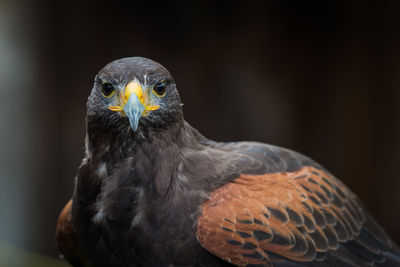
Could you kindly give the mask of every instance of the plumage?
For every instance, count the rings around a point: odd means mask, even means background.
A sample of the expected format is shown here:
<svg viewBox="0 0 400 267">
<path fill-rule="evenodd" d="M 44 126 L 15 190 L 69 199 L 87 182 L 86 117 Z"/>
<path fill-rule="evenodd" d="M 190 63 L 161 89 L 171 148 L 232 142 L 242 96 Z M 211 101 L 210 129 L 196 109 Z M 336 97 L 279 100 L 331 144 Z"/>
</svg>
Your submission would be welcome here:
<svg viewBox="0 0 400 267">
<path fill-rule="evenodd" d="M 92 265 L 87 257 L 86 253 L 80 245 L 76 232 L 72 223 L 72 200 L 70 200 L 65 206 L 59 216 L 56 229 L 56 240 L 59 250 L 62 254 L 64 258 L 68 260 L 73 266 L 91 267 Z"/>
<path fill-rule="evenodd" d="M 166 69 L 154 61 L 139 57 L 116 60 L 105 67 L 97 74 L 87 107 L 87 131 L 85 156 L 78 171 L 73 197 L 60 216 L 56 233 L 59 250 L 75 266 L 174 266 L 393 266 L 400 263 L 399 249 L 370 215 L 354 193 L 319 164 L 299 153 L 271 145 L 253 142 L 240 142 L 218 143 L 204 137 L 184 120 L 181 102 L 172 77 Z M 122 110 L 134 110 L 133 115 Z"/>
</svg>

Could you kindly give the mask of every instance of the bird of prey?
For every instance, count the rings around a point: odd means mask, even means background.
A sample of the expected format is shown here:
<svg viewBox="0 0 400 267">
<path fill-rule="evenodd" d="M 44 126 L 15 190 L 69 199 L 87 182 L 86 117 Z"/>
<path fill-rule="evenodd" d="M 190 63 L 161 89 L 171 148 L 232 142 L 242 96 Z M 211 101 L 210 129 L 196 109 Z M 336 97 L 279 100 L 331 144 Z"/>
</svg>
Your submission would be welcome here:
<svg viewBox="0 0 400 267">
<path fill-rule="evenodd" d="M 59 250 L 73 266 L 120 267 L 147 266 L 400 266 L 400 250 L 350 189 L 323 167 L 308 157 L 288 149 L 256 142 L 215 142 L 206 138 L 184 120 L 181 101 L 173 78 L 166 68 L 151 60 L 139 56 L 112 61 L 97 74 L 87 103 L 85 155 L 79 168 L 72 200 L 65 207 L 59 217 L 56 235 Z"/>
</svg>

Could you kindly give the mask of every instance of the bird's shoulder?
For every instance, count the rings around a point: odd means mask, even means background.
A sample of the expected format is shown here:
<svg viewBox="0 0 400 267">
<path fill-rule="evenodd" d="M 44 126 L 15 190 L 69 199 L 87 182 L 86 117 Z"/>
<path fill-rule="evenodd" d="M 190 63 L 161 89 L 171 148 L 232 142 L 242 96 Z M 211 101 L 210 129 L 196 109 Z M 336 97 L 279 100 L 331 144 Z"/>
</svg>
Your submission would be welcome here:
<svg viewBox="0 0 400 267">
<path fill-rule="evenodd" d="M 72 199 L 67 202 L 67 203 L 62 210 L 58 218 L 56 230 L 56 240 L 57 246 L 63 257 L 75 266 L 89 267 L 93 266 L 88 259 L 87 255 L 83 248 L 82 248 L 75 229 L 73 224 L 72 211 Z"/>
<path fill-rule="evenodd" d="M 181 152 L 181 160 L 178 169 L 178 174 L 192 180 L 201 181 L 206 181 L 211 184 L 215 183 L 216 186 L 229 182 L 243 174 L 263 174 L 281 172 L 290 172 L 299 170 L 304 166 L 312 166 L 319 169 L 323 169 L 323 167 L 305 155 L 289 149 L 273 145 L 256 142 L 216 142 L 206 139 L 202 139 L 200 143 L 202 145 L 193 149 L 186 149 Z"/>
</svg>

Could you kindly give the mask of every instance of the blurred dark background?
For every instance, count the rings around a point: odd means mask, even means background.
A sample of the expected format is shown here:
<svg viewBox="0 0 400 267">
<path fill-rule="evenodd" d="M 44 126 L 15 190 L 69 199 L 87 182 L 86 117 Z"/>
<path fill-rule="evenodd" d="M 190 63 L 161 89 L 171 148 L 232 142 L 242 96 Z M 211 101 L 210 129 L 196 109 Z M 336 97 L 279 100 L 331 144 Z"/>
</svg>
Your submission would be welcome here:
<svg viewBox="0 0 400 267">
<path fill-rule="evenodd" d="M 395 240 L 400 244 L 400 139 L 400 28 L 399 3 L 395 1 L 184 1 L 173 2 L 153 1 L 115 1 L 107 3 L 92 1 L 0 0 L 0 233 L 2 242 L 44 255 L 57 256 L 53 237 L 58 213 L 72 194 L 73 178 L 82 157 L 85 132 L 85 105 L 95 75 L 108 61 L 129 56 L 144 56 L 162 63 L 174 76 L 183 100 L 186 120 L 208 137 L 217 140 L 254 140 L 288 147 L 310 156 L 322 164 L 354 190 Z"/>
</svg>

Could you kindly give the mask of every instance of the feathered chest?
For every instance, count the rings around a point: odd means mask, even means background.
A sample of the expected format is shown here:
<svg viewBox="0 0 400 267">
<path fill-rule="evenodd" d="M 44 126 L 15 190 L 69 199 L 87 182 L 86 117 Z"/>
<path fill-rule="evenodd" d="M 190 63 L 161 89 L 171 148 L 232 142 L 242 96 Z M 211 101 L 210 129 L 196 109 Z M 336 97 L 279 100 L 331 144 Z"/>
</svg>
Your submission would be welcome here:
<svg viewBox="0 0 400 267">
<path fill-rule="evenodd" d="M 128 266 L 134 262 L 149 264 L 149 261 L 158 262 L 159 266 L 166 262 L 176 262 L 176 258 L 184 264 L 194 262 L 196 255 L 195 250 L 201 250 L 195 238 L 196 219 L 200 210 L 203 192 L 194 192 L 177 182 L 173 176 L 168 183 L 168 187 L 161 191 L 156 183 L 145 183 L 144 181 L 155 179 L 155 172 L 148 172 L 148 177 L 144 177 L 141 168 L 137 169 L 131 166 L 137 165 L 132 162 L 124 162 L 114 169 L 111 175 L 98 184 L 82 182 L 89 177 L 79 177 L 78 186 L 74 201 L 76 205 L 74 217 L 79 236 L 84 246 L 95 259 L 100 258 L 99 266 Z M 89 172 L 84 171 L 80 173 L 100 173 L 93 169 Z M 80 188 L 85 185 L 89 188 Z"/>
</svg>

